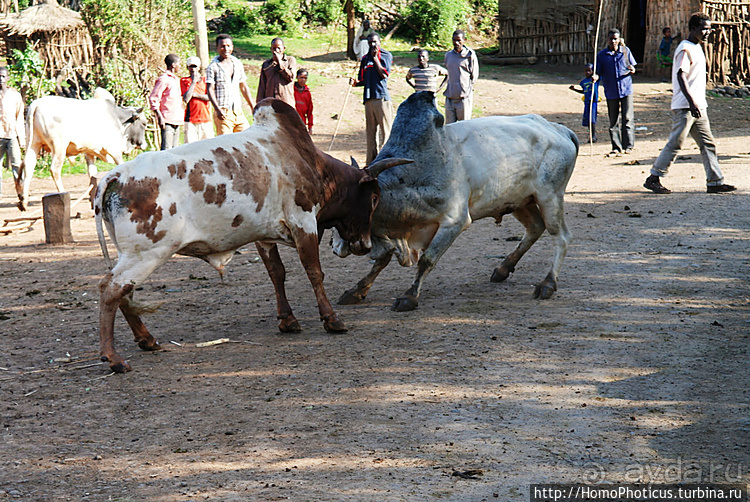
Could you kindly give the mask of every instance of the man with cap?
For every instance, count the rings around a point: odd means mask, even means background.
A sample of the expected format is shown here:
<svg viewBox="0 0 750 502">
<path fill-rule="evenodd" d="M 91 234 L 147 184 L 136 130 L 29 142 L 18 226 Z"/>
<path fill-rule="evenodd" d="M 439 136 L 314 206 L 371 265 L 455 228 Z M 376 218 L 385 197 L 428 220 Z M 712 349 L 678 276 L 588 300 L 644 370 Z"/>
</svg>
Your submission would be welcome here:
<svg viewBox="0 0 750 502">
<path fill-rule="evenodd" d="M 206 92 L 206 86 L 205 77 L 201 75 L 201 59 L 196 56 L 191 56 L 185 61 L 190 76 L 183 77 L 180 81 L 183 102 L 185 106 L 185 144 L 214 137 L 214 133 L 209 106 L 209 98 Z"/>
</svg>

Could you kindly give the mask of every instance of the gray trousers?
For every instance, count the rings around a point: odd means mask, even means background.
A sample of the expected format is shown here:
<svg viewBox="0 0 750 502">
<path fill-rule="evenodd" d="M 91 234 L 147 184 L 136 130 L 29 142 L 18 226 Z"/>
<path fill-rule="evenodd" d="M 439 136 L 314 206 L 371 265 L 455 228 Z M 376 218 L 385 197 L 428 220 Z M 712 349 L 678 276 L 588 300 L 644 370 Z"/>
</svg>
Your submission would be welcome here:
<svg viewBox="0 0 750 502">
<path fill-rule="evenodd" d="M 623 151 L 634 147 L 635 140 L 634 119 L 633 94 L 617 99 L 607 99 L 607 104 L 609 120 L 609 133 L 613 150 Z"/>
<path fill-rule="evenodd" d="M 378 152 L 382 149 L 389 137 L 392 123 L 392 108 L 390 100 L 374 99 L 369 99 L 363 103 L 365 107 L 366 131 L 366 164 L 370 164 L 377 156 Z"/>
<path fill-rule="evenodd" d="M 21 152 L 18 140 L 15 136 L 12 138 L 0 138 L 0 163 L 4 155 L 6 167 L 12 169 L 12 171 L 14 180 L 19 180 L 20 173 L 19 171 L 21 163 Z M 0 164 L 0 193 L 2 189 L 2 164 Z"/>
<path fill-rule="evenodd" d="M 164 150 L 174 148 L 179 145 L 180 135 L 180 124 L 172 124 L 166 123 L 161 130 L 162 135 L 161 144 L 161 150 Z"/>
<path fill-rule="evenodd" d="M 458 121 L 471 119 L 473 103 L 473 95 L 471 94 L 463 98 L 454 99 L 446 97 L 445 102 L 445 123 L 448 124 Z"/>
<path fill-rule="evenodd" d="M 708 186 L 714 186 L 723 184 L 723 175 L 719 166 L 714 138 L 711 131 L 706 109 L 700 110 L 701 117 L 697 119 L 690 113 L 689 109 L 677 109 L 672 111 L 673 119 L 672 130 L 666 146 L 662 149 L 651 170 L 651 174 L 659 177 L 666 176 L 670 167 L 689 133 L 699 146 Z"/>
</svg>

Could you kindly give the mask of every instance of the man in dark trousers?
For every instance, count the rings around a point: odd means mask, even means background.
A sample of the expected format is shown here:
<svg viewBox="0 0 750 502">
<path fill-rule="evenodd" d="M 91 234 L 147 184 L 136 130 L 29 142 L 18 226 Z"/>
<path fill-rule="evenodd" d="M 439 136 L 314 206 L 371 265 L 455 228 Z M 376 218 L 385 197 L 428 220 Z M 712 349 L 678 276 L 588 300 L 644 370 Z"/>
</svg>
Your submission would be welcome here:
<svg viewBox="0 0 750 502">
<path fill-rule="evenodd" d="M 386 142 L 390 134 L 392 121 L 392 109 L 390 97 L 387 86 L 387 80 L 390 72 L 393 59 L 391 54 L 380 47 L 380 38 L 377 33 L 373 33 L 368 36 L 369 52 L 361 59 L 358 80 L 350 79 L 350 85 L 355 86 L 364 86 L 363 96 L 365 109 L 367 149 L 366 156 L 366 163 L 370 164 L 375 158 L 382 147 Z"/>
<path fill-rule="evenodd" d="M 734 191 L 736 187 L 724 183 L 723 175 L 718 163 L 715 143 L 711 130 L 707 114 L 706 85 L 706 59 L 701 44 L 711 32 L 711 22 L 705 13 L 694 13 L 689 20 L 689 37 L 681 42 L 675 51 L 672 70 L 673 94 L 671 105 L 672 113 L 672 129 L 668 142 L 653 165 L 650 176 L 645 180 L 644 187 L 658 194 L 668 194 L 672 192 L 661 184 L 660 178 L 667 175 L 668 170 L 689 133 L 699 146 L 706 175 L 707 193 L 722 193 Z"/>
<path fill-rule="evenodd" d="M 609 31 L 608 38 L 608 46 L 597 54 L 597 67 L 598 75 L 595 75 L 594 80 L 600 79 L 606 96 L 609 119 L 609 131 L 612 149 L 609 156 L 618 156 L 623 153 L 629 154 L 633 150 L 635 139 L 633 97 L 632 76 L 635 72 L 636 62 L 631 52 L 624 44 L 621 39 L 619 30 L 615 29 Z"/>
</svg>

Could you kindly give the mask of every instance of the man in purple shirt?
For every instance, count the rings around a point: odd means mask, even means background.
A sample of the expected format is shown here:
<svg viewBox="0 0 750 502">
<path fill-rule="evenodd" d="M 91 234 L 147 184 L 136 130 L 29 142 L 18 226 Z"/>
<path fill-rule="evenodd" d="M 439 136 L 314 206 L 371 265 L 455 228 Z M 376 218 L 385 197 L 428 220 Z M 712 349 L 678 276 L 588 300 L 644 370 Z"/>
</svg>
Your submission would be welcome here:
<svg viewBox="0 0 750 502">
<path fill-rule="evenodd" d="M 624 44 L 621 39 L 619 30 L 613 29 L 608 32 L 608 46 L 597 54 L 597 75 L 594 76 L 594 80 L 601 79 L 601 84 L 604 89 L 606 98 L 609 118 L 609 131 L 612 148 L 609 156 L 618 156 L 622 153 L 630 154 L 633 149 L 635 139 L 632 76 L 635 72 L 636 62 L 631 52 Z"/>
</svg>

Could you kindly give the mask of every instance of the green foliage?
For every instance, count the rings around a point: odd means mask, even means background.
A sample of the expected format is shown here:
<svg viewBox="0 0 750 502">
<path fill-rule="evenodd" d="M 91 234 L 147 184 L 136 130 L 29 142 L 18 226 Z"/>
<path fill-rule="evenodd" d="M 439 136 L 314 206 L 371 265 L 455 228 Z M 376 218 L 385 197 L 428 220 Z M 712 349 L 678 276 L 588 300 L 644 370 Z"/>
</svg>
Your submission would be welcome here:
<svg viewBox="0 0 750 502">
<path fill-rule="evenodd" d="M 262 8 L 266 26 L 266 31 L 272 33 L 281 33 L 292 34 L 301 32 L 302 24 L 302 14 L 301 7 L 298 0 L 267 0 Z"/>
<path fill-rule="evenodd" d="M 26 50 L 22 51 L 15 49 L 12 50 L 11 60 L 12 62 L 9 66 L 9 84 L 20 91 L 27 104 L 39 97 L 54 91 L 55 87 L 55 81 L 44 77 L 45 65 L 38 53 L 34 49 L 32 44 L 27 42 Z"/>
<path fill-rule="evenodd" d="M 466 17 L 470 12 L 470 7 L 467 0 L 417 0 L 407 7 L 407 16 L 419 31 L 420 41 L 424 43 L 445 46 L 449 45 L 451 40 L 453 31 L 466 23 Z"/>
<path fill-rule="evenodd" d="M 145 96 L 163 65 L 164 55 L 174 53 L 183 57 L 194 52 L 192 45 L 194 34 L 192 27 L 192 9 L 190 0 L 151 0 L 147 2 L 140 0 L 83 0 L 81 15 L 91 34 L 98 66 L 95 73 L 96 84 L 108 88 L 119 103 L 132 103 L 135 93 Z"/>
<path fill-rule="evenodd" d="M 498 15 L 498 9 L 499 5 L 497 0 L 471 0 L 474 22 L 475 26 L 481 31 L 486 32 L 491 32 L 495 30 L 497 25 L 496 19 Z"/>
<path fill-rule="evenodd" d="M 223 24 L 222 31 L 229 33 L 242 33 L 249 34 L 262 33 L 265 29 L 265 21 L 262 9 L 249 6 L 243 6 L 238 9 L 226 12 L 226 17 Z"/>
<path fill-rule="evenodd" d="M 313 24 L 326 26 L 334 23 L 338 20 L 342 18 L 343 14 L 342 6 L 340 0 L 313 0 L 308 9 L 306 16 L 309 22 Z"/>
</svg>

